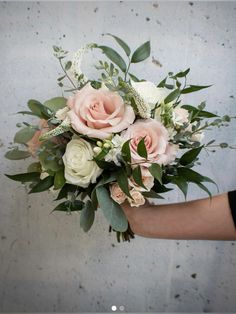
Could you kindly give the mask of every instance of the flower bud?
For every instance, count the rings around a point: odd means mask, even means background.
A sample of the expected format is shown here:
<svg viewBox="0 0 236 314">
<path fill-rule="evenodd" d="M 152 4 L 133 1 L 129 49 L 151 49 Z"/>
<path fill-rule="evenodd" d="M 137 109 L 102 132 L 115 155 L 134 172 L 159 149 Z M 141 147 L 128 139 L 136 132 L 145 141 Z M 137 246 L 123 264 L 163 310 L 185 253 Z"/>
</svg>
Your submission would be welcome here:
<svg viewBox="0 0 236 314">
<path fill-rule="evenodd" d="M 95 154 L 98 154 L 103 150 L 99 147 L 94 147 L 93 150 Z"/>
</svg>

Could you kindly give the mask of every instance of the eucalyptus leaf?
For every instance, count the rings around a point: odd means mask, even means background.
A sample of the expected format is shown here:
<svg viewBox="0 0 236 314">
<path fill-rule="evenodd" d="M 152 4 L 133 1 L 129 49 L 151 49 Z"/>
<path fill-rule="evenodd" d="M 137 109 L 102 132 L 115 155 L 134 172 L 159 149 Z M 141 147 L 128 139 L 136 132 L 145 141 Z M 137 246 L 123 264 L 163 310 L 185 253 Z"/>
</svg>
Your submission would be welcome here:
<svg viewBox="0 0 236 314">
<path fill-rule="evenodd" d="M 102 210 L 105 217 L 114 230 L 121 232 L 125 232 L 126 231 L 128 227 L 128 223 L 125 215 L 120 205 L 113 200 L 110 196 L 108 191 L 107 190 L 104 186 L 99 186 L 96 190 L 97 199 L 98 199 L 99 206 Z"/>
<path fill-rule="evenodd" d="M 27 158 L 31 156 L 31 154 L 27 151 L 23 151 L 18 149 L 14 149 L 9 151 L 4 155 L 5 157 L 6 158 L 12 160 L 19 160 Z"/>
<path fill-rule="evenodd" d="M 30 99 L 28 102 L 28 106 L 29 108 L 34 114 L 43 119 L 47 119 L 51 117 L 51 116 L 47 110 L 46 110 L 47 108 L 42 104 L 38 101 L 33 99 Z"/>
<path fill-rule="evenodd" d="M 146 59 L 150 56 L 151 49 L 150 45 L 150 41 L 148 41 L 146 42 L 136 49 L 131 58 L 131 63 L 137 63 L 142 61 Z"/>
<path fill-rule="evenodd" d="M 81 212 L 80 219 L 80 228 L 81 226 L 84 231 L 84 232 L 88 232 L 92 226 L 94 221 L 95 215 L 95 213 L 92 204 L 90 200 L 88 200 L 83 208 Z"/>
<path fill-rule="evenodd" d="M 34 135 L 37 129 L 33 127 L 29 126 L 20 130 L 15 134 L 14 141 L 15 143 L 24 144 L 28 142 Z"/>
<path fill-rule="evenodd" d="M 51 99 L 50 99 L 44 102 L 44 106 L 48 108 L 54 113 L 60 109 L 63 109 L 66 105 L 67 99 L 63 97 L 56 97 Z"/>
</svg>

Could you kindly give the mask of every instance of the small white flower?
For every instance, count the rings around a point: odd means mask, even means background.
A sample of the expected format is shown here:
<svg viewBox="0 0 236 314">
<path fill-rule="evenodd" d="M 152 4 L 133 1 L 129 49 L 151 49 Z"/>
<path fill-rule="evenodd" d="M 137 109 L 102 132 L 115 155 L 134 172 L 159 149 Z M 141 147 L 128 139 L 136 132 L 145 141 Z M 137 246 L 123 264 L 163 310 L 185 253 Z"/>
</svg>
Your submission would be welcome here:
<svg viewBox="0 0 236 314">
<path fill-rule="evenodd" d="M 75 78 L 76 79 L 78 79 L 79 76 L 83 74 L 84 75 L 81 69 L 81 67 L 84 55 L 88 52 L 94 48 L 94 44 L 86 44 L 88 45 L 84 46 L 77 51 L 74 55 L 72 59 L 72 63 L 70 71 Z M 88 80 L 86 76 L 85 75 L 81 81 L 82 83 L 86 83 Z"/>
<path fill-rule="evenodd" d="M 111 148 L 108 153 L 107 153 L 105 157 L 105 161 L 111 162 L 112 161 L 118 166 L 120 166 L 121 150 L 124 143 L 125 142 L 123 138 L 122 140 L 122 137 L 118 135 L 116 135 L 112 138 L 111 143 Z"/>
<path fill-rule="evenodd" d="M 132 86 L 144 100 L 150 107 L 150 109 L 153 109 L 156 103 L 162 103 L 167 96 L 170 92 L 168 89 L 164 88 L 159 88 L 155 86 L 155 84 L 149 81 L 139 82 L 135 82 L 131 81 L 131 84 Z"/>
<path fill-rule="evenodd" d="M 187 110 L 183 108 L 177 107 L 176 106 L 173 110 L 172 115 L 172 120 L 174 124 L 174 125 L 178 126 L 182 126 L 184 123 L 188 123 L 189 121 L 189 114 Z"/>
<path fill-rule="evenodd" d="M 194 142 L 202 142 L 202 141 L 204 137 L 204 133 L 202 132 L 196 132 L 198 133 L 194 133 L 191 137 L 191 140 Z"/>
</svg>

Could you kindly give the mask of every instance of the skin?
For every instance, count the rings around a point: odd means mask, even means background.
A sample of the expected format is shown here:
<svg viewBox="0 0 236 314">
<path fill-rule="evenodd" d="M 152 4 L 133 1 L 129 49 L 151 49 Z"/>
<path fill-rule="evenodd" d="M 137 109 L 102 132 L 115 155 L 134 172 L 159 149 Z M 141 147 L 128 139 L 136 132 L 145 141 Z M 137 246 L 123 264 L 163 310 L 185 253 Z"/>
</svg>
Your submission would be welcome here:
<svg viewBox="0 0 236 314">
<path fill-rule="evenodd" d="M 161 205 L 154 205 L 146 204 L 137 208 L 138 207 L 131 207 L 128 203 L 124 203 L 122 206 L 128 220 L 131 228 L 134 233 L 140 236 L 151 238 L 174 239 L 180 239 L 189 240 L 193 239 L 210 240 L 236 240 L 236 229 L 233 221 L 227 193 L 223 193 L 212 197 L 212 199 L 208 198 L 185 202 L 181 203 Z"/>
</svg>

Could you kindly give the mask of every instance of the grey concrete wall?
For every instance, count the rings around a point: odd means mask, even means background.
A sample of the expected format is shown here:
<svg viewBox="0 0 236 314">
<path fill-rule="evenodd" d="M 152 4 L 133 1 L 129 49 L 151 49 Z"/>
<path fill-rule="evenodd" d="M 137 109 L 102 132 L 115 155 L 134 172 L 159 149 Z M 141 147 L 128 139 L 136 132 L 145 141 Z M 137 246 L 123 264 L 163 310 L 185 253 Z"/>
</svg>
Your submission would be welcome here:
<svg viewBox="0 0 236 314">
<path fill-rule="evenodd" d="M 16 123 L 22 120 L 15 112 L 24 110 L 28 99 L 33 98 L 43 101 L 60 93 L 56 80 L 59 69 L 56 59 L 52 55 L 52 44 L 60 45 L 74 51 L 87 42 L 100 42 L 113 45 L 111 39 L 101 37 L 102 32 L 110 32 L 125 39 L 134 48 L 150 38 L 152 45 L 152 56 L 161 63 L 162 67 L 153 64 L 151 60 L 137 66 L 133 72 L 145 78 L 158 82 L 170 71 L 177 71 L 191 66 L 190 81 L 194 84 L 214 84 L 211 89 L 186 97 L 186 102 L 197 104 L 202 100 L 207 100 L 208 109 L 221 114 L 235 114 L 235 109 L 236 19 L 236 3 L 232 2 L 100 2 L 30 2 L 24 3 L 4 2 L 0 3 L 0 58 L 1 62 L 0 97 L 1 128 L 0 135 L 1 156 L 0 221 L 0 311 L 46 311 L 109 312 L 112 305 L 125 306 L 125 311 L 162 312 L 197 312 L 236 311 L 236 252 L 235 242 L 191 241 L 157 240 L 138 237 L 130 243 L 117 244 L 114 235 L 108 234 L 107 224 L 102 215 L 98 213 L 95 225 L 87 235 L 79 229 L 79 217 L 75 214 L 68 216 L 61 213 L 50 214 L 53 196 L 48 193 L 28 196 L 24 187 L 5 178 L 2 173 L 18 173 L 26 169 L 27 161 L 13 162 L 5 160 L 3 156 L 16 130 Z M 236 187 L 235 166 L 235 151 L 219 151 L 215 154 L 203 155 L 199 171 L 213 178 L 218 184 L 221 193 Z M 235 143 L 236 127 L 234 121 L 229 129 L 210 132 L 205 140 L 216 137 L 217 141 Z M 165 202 L 183 201 L 182 195 L 177 190 L 167 196 Z M 191 186 L 189 199 L 205 197 L 204 193 Z M 86 66 L 90 75 L 94 74 L 92 68 Z M 214 195 L 218 192 L 210 186 Z"/>
</svg>

